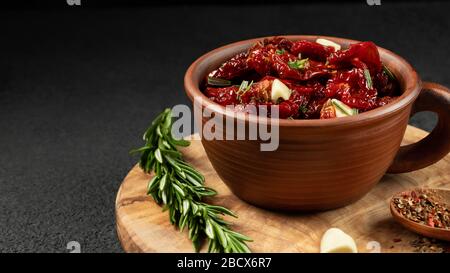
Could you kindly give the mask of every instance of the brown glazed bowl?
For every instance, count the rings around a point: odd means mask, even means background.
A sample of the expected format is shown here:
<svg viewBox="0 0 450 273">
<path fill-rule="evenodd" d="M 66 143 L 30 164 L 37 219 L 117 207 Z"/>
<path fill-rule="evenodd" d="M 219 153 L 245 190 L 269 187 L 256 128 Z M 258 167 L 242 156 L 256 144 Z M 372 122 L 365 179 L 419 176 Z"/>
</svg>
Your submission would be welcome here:
<svg viewBox="0 0 450 273">
<path fill-rule="evenodd" d="M 395 173 L 407 172 L 423 168 L 436 162 L 446 155 L 450 150 L 450 91 L 441 85 L 430 83 L 422 83 L 415 70 L 401 57 L 386 49 L 378 48 L 382 60 L 396 76 L 402 88 L 402 95 L 395 101 L 382 107 L 354 116 L 323 120 L 279 120 L 279 148 L 273 152 L 260 151 L 260 140 L 201 140 L 207 155 L 217 173 L 235 195 L 245 201 L 264 208 L 288 210 L 323 210 L 337 208 L 353 202 L 364 196 L 382 177 L 386 172 Z M 186 92 L 190 99 L 202 98 L 202 103 L 194 106 L 203 108 L 208 107 L 215 113 L 226 117 L 230 115 L 223 107 L 209 100 L 199 89 L 199 85 L 208 73 L 219 66 L 222 62 L 247 49 L 256 42 L 266 37 L 233 43 L 216 49 L 202 56 L 193 63 L 186 72 L 184 83 Z M 437 125 L 427 137 L 417 143 L 400 147 L 410 115 L 420 111 L 432 111 L 438 114 L 439 120 Z M 325 38 L 333 41 L 345 47 L 358 41 L 334 37 L 318 36 L 282 36 L 293 40 Z M 235 120 L 243 119 L 247 127 L 253 121 L 247 117 L 230 117 Z M 271 122 L 269 118 L 259 122 Z"/>
</svg>

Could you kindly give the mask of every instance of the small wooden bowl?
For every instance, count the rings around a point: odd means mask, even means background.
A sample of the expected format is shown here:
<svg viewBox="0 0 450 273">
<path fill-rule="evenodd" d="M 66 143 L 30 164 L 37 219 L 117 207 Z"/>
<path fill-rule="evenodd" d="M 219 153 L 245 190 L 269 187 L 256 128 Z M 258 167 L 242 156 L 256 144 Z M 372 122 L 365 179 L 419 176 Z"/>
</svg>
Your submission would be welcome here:
<svg viewBox="0 0 450 273">
<path fill-rule="evenodd" d="M 393 102 L 382 107 L 353 116 L 326 120 L 279 120 L 279 148 L 273 152 L 261 151 L 260 145 L 264 140 L 248 140 L 248 128 L 272 123 L 271 118 L 250 119 L 248 115 L 242 117 L 234 115 L 224 107 L 209 100 L 200 90 L 200 86 L 208 73 L 236 54 L 245 51 L 255 43 L 267 37 L 235 42 L 207 53 L 195 61 L 186 72 L 184 80 L 185 89 L 188 96 L 194 103 L 194 110 L 202 112 L 206 107 L 215 117 L 234 121 L 234 128 L 239 124 L 245 123 L 247 140 L 237 140 L 237 132 L 226 132 L 227 126 L 215 128 L 215 134 L 225 136 L 234 134 L 234 140 L 201 139 L 207 155 L 217 173 L 236 196 L 252 204 L 266 208 L 290 210 L 324 210 L 340 207 L 358 200 L 374 187 L 387 171 L 394 173 L 407 172 L 425 167 L 441 159 L 450 151 L 450 91 L 445 87 L 431 83 L 422 83 L 415 70 L 401 57 L 386 49 L 378 48 L 382 60 L 396 76 L 403 91 L 402 95 Z M 432 111 L 437 113 L 439 117 L 438 124 L 432 133 L 420 142 L 399 148 L 410 116 L 417 111 Z M 313 40 L 323 38 L 334 41 L 345 48 L 358 41 L 334 37 L 318 36 L 283 36 L 293 40 Z M 203 117 L 202 127 L 196 129 L 203 130 L 208 118 Z"/>
<path fill-rule="evenodd" d="M 398 212 L 393 201 L 395 198 L 405 193 L 409 193 L 413 191 L 418 191 L 425 190 L 439 196 L 442 203 L 450 204 L 450 191 L 442 189 L 413 189 L 415 190 L 405 191 L 401 192 L 393 196 L 390 202 L 390 210 L 393 217 L 396 221 L 406 228 L 414 232 L 422 235 L 428 237 L 448 241 L 450 241 L 450 229 L 436 228 L 415 222 L 406 218 Z"/>
</svg>

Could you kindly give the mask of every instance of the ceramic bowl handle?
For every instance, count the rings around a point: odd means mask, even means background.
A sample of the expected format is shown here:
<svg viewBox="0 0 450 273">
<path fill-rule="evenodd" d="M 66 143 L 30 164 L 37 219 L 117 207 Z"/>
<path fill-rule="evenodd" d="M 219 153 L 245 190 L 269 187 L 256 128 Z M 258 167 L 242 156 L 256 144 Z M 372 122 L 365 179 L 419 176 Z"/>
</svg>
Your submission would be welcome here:
<svg viewBox="0 0 450 273">
<path fill-rule="evenodd" d="M 436 126 L 430 134 L 418 142 L 401 147 L 388 171 L 390 173 L 399 173 L 412 171 L 426 167 L 438 161 L 448 154 L 450 150 L 450 90 L 444 86 L 434 83 L 424 81 L 421 93 L 414 103 L 411 115 L 423 111 L 430 111 L 435 112 L 438 116 L 438 122 Z"/>
</svg>

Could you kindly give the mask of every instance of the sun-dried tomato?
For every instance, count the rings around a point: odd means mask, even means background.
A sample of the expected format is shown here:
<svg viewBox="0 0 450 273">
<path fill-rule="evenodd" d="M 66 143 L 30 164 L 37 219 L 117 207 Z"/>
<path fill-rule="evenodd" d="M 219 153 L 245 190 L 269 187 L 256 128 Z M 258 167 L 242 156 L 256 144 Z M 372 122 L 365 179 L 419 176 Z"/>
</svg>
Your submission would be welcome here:
<svg viewBox="0 0 450 273">
<path fill-rule="evenodd" d="M 243 112 L 249 113 L 256 110 L 248 110 L 252 108 L 244 106 L 269 106 L 273 105 L 278 108 L 281 118 L 294 118 L 307 119 L 336 117 L 331 108 L 327 110 L 324 104 L 331 99 L 337 100 L 350 108 L 344 114 L 351 115 L 383 106 L 392 102 L 400 95 L 399 85 L 392 73 L 382 65 L 376 44 L 369 42 L 362 42 L 351 45 L 347 48 L 335 51 L 333 47 L 306 40 L 292 41 L 282 37 L 276 37 L 257 42 L 245 52 L 236 55 L 208 75 L 214 79 L 207 82 L 204 92 L 210 99 L 222 105 L 238 105 Z M 291 96 L 272 97 L 272 84 L 276 78 L 285 84 L 289 90 Z M 231 86 L 221 87 L 228 84 Z"/>
</svg>

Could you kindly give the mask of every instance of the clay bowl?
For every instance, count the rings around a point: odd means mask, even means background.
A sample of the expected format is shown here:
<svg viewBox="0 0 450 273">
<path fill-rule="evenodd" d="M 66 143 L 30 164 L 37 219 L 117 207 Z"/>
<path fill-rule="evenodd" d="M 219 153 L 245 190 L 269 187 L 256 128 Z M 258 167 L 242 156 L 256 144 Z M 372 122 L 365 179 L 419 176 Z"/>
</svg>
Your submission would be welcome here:
<svg viewBox="0 0 450 273">
<path fill-rule="evenodd" d="M 381 59 L 398 78 L 403 93 L 396 101 L 387 105 L 355 116 L 324 120 L 279 120 L 279 146 L 277 150 L 269 152 L 260 150 L 261 140 L 201 140 L 207 155 L 217 173 L 235 195 L 245 201 L 264 208 L 288 210 L 323 210 L 337 208 L 356 201 L 370 191 L 386 172 L 406 172 L 425 167 L 437 161 L 450 151 L 450 101 L 449 90 L 442 86 L 430 83 L 422 83 L 414 69 L 404 59 L 388 50 L 379 47 Z M 202 56 L 193 63 L 186 72 L 184 81 L 186 93 L 198 110 L 207 108 L 219 117 L 233 119 L 235 123 L 244 122 L 246 126 L 258 124 L 271 124 L 274 120 L 262 118 L 256 121 L 248 116 L 236 116 L 226 112 L 224 107 L 212 102 L 200 91 L 199 86 L 208 73 L 236 54 L 245 51 L 254 43 L 265 38 L 257 38 L 238 42 L 221 47 Z M 399 148 L 411 113 L 424 110 L 437 112 L 440 120 L 434 131 L 420 142 Z M 345 47 L 358 41 L 333 37 L 317 36 L 283 36 L 293 40 L 303 39 L 312 40 L 323 38 L 331 40 Z M 225 127 L 216 129 L 219 134 L 227 134 Z M 203 117 L 203 127 L 208 119 Z"/>
<path fill-rule="evenodd" d="M 416 233 L 420 234 L 424 236 L 442 240 L 450 241 L 450 229 L 438 228 L 432 227 L 412 221 L 403 216 L 396 208 L 394 202 L 394 198 L 401 195 L 405 194 L 405 193 L 409 195 L 412 192 L 410 191 L 399 193 L 393 196 L 390 203 L 390 210 L 393 217 L 396 221 L 406 228 Z M 413 189 L 417 192 L 425 191 L 428 195 L 432 194 L 432 195 L 436 196 L 436 200 L 439 200 L 439 203 L 444 204 L 448 207 L 450 203 L 450 190 L 442 189 Z"/>
</svg>

